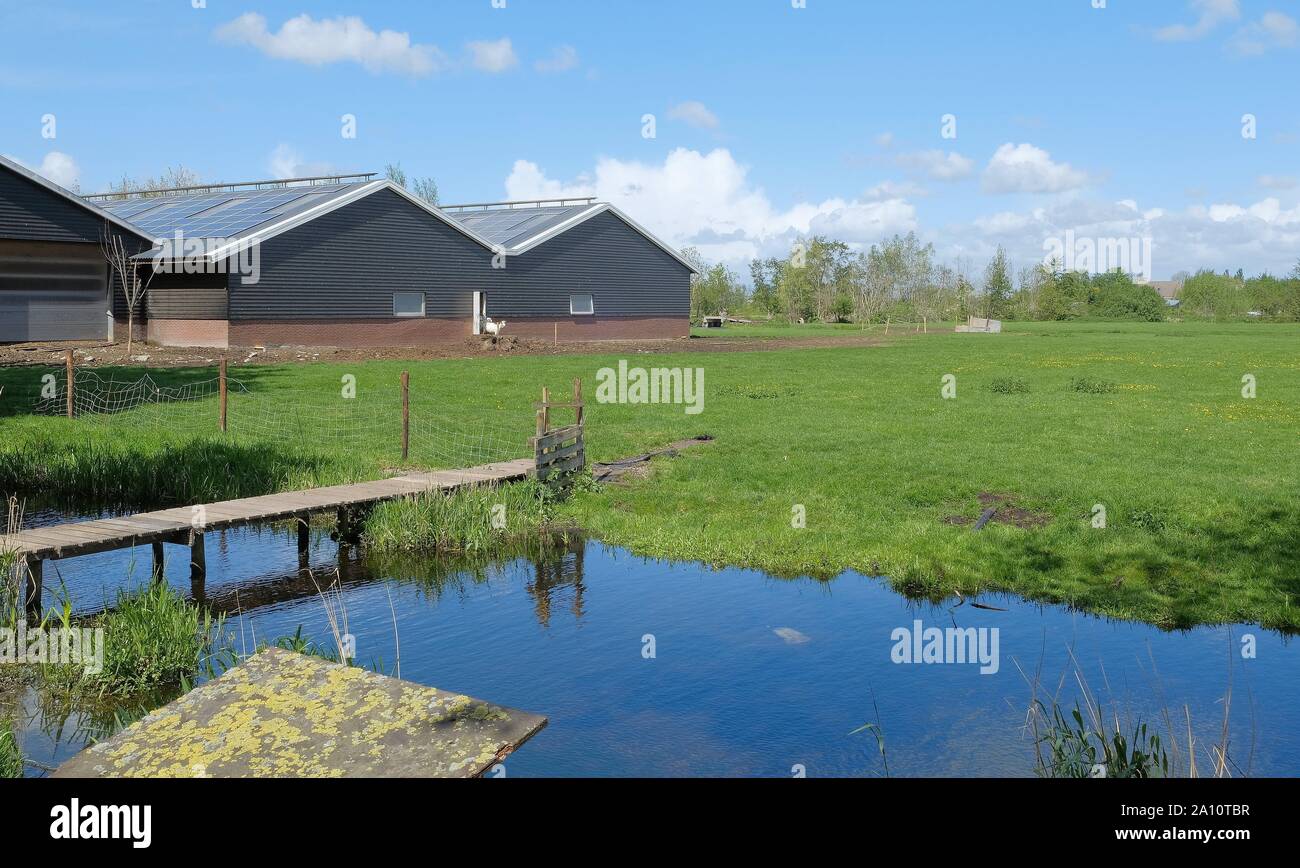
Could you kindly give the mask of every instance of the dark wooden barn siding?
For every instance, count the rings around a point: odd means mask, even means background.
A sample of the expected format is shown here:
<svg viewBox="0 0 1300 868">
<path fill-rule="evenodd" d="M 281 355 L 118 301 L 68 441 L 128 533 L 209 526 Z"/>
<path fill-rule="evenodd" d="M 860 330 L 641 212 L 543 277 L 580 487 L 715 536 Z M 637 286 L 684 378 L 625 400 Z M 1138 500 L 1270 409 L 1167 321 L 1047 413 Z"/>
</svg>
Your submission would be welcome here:
<svg viewBox="0 0 1300 868">
<path fill-rule="evenodd" d="M 0 237 L 15 239 L 99 243 L 104 222 L 103 218 L 55 193 L 0 166 Z"/>
<path fill-rule="evenodd" d="M 228 283 L 231 320 L 326 318 L 349 319 L 391 317 L 393 292 L 425 292 L 427 316 L 471 317 L 472 291 L 491 289 L 497 273 L 491 266 L 491 251 L 392 191 L 385 189 L 261 243 L 259 283 L 242 285 L 240 275 L 231 274 Z"/>
<path fill-rule="evenodd" d="M 690 308 L 690 272 L 685 266 L 612 213 L 605 212 L 519 256 L 510 258 L 508 266 L 488 298 L 488 310 L 493 317 L 526 316 L 568 316 L 570 293 L 592 293 L 596 316 L 678 316 L 688 319 Z"/>
<path fill-rule="evenodd" d="M 105 224 L 126 242 L 127 249 L 134 254 L 149 249 L 152 245 L 141 238 L 125 231 L 89 210 L 7 169 L 0 167 L 0 238 L 70 242 L 100 245 Z M 127 314 L 127 307 L 120 281 L 111 273 L 114 316 L 124 320 Z"/>
<path fill-rule="evenodd" d="M 224 274 L 180 274 L 160 273 L 155 275 L 150 283 L 146 298 L 149 317 L 159 319 L 202 320 L 225 320 L 228 316 L 226 282 L 228 277 Z"/>
</svg>

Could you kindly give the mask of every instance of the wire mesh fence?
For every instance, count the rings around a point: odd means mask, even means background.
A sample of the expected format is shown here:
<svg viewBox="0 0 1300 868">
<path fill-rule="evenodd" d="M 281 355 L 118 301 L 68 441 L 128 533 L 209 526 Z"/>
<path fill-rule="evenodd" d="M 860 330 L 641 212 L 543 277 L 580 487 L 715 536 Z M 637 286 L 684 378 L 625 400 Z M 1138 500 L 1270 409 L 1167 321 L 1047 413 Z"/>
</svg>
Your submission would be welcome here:
<svg viewBox="0 0 1300 868">
<path fill-rule="evenodd" d="M 235 378 L 226 378 L 225 432 L 221 432 L 221 377 L 170 385 L 159 384 L 149 375 L 123 382 L 82 369 L 73 373 L 71 412 L 81 422 L 120 431 L 123 436 L 144 435 L 178 438 L 217 437 L 341 455 L 374 456 L 400 463 L 404 424 L 409 434 L 409 463 L 439 468 L 466 467 L 519 458 L 530 454 L 529 438 L 533 432 L 533 411 L 521 401 L 517 409 L 450 407 L 435 396 L 412 388 L 408 400 L 409 420 L 404 423 L 402 389 L 394 383 L 391 393 L 366 388 L 363 396 L 348 396 L 345 388 L 253 387 Z M 67 375 L 32 405 L 35 415 L 68 415 Z"/>
</svg>

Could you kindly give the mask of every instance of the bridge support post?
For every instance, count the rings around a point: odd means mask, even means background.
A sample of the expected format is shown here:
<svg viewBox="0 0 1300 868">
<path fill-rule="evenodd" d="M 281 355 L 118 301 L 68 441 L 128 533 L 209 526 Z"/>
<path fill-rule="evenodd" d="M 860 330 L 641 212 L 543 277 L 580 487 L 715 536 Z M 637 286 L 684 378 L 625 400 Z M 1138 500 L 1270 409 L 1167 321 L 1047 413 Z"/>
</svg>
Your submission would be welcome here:
<svg viewBox="0 0 1300 868">
<path fill-rule="evenodd" d="M 340 546 L 346 546 L 353 545 L 356 541 L 358 529 L 357 516 L 351 507 L 339 507 L 337 515 L 337 527 L 336 534 Z"/>
<path fill-rule="evenodd" d="M 190 569 L 192 598 L 197 602 L 202 602 L 205 598 L 206 566 L 205 541 L 203 532 L 195 530 L 190 532 Z"/>
<path fill-rule="evenodd" d="M 206 572 L 205 535 L 200 531 L 193 531 L 190 538 L 191 560 L 191 580 L 201 582 L 205 580 Z"/>
<path fill-rule="evenodd" d="M 296 520 L 297 540 L 297 551 L 300 572 L 309 569 L 310 534 L 310 516 L 301 516 Z"/>
<path fill-rule="evenodd" d="M 29 624 L 34 625 L 39 624 L 43 611 L 43 561 L 39 559 L 26 559 L 19 564 L 21 570 L 20 579 L 25 578 L 24 607 L 26 616 Z M 20 582 L 20 589 L 24 587 L 24 583 Z"/>
<path fill-rule="evenodd" d="M 152 577 L 153 581 L 158 582 L 164 581 L 164 545 L 162 541 L 156 541 L 152 543 Z"/>
</svg>

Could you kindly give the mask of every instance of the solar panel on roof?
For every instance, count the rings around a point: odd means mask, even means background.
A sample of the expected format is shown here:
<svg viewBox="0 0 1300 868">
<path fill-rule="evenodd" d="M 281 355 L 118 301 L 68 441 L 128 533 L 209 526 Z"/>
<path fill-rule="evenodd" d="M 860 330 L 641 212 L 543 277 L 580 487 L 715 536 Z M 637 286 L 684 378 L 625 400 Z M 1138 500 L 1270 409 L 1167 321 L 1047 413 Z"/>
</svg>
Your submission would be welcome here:
<svg viewBox="0 0 1300 868">
<path fill-rule="evenodd" d="M 232 238 L 248 232 L 263 224 L 276 221 L 315 205 L 356 186 L 347 184 L 334 184 L 325 186 L 301 187 L 282 187 L 263 190 L 239 190 L 159 198 L 128 200 L 106 203 L 106 209 L 155 237 L 169 237 L 178 232 L 192 238 Z"/>
<path fill-rule="evenodd" d="M 587 210 L 589 205 L 573 206 L 547 206 L 532 208 L 500 209 L 490 209 L 468 212 L 451 212 L 449 216 L 494 244 L 501 244 L 513 247 L 522 245 L 537 235 Z"/>
</svg>

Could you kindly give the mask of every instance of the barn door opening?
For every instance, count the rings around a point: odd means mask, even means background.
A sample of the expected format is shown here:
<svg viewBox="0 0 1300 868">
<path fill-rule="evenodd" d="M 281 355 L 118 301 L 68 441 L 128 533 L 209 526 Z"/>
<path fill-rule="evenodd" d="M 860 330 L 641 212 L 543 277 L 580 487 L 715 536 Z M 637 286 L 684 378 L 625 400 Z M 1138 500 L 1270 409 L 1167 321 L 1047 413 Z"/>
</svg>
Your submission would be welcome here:
<svg viewBox="0 0 1300 868">
<path fill-rule="evenodd" d="M 479 291 L 473 291 L 473 306 L 472 335 L 479 335 L 484 333 L 484 322 L 487 316 L 486 293 Z"/>
</svg>

